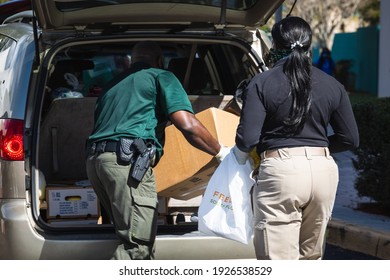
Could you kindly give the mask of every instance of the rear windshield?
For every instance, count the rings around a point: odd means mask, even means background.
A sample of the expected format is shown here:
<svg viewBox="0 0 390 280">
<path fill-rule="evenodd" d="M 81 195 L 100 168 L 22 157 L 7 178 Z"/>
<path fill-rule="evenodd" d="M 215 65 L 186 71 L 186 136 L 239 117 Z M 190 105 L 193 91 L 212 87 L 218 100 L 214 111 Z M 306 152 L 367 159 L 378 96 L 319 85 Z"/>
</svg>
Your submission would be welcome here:
<svg viewBox="0 0 390 280">
<path fill-rule="evenodd" d="M 100 6 L 114 5 L 136 3 L 177 3 L 188 4 L 203 5 L 208 6 L 221 7 L 223 0 L 206 0 L 202 1 L 196 0 L 172 0 L 168 1 L 160 0 L 150 0 L 146 1 L 134 0 L 119 0 L 115 1 L 109 0 L 87 1 L 65 1 L 58 0 L 56 3 L 57 8 L 62 11 L 68 11 L 89 8 Z M 235 10 L 245 10 L 251 8 L 258 0 L 243 0 L 239 1 L 235 0 L 227 0 L 227 8 Z"/>
</svg>

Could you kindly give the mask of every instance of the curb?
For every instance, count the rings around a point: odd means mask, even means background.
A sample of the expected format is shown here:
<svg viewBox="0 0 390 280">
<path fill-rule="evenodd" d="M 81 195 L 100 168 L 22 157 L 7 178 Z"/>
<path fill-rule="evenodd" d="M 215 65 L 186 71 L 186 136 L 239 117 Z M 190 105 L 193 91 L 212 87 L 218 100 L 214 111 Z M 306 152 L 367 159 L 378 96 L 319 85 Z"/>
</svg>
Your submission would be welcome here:
<svg viewBox="0 0 390 280">
<path fill-rule="evenodd" d="M 384 232 L 373 230 L 369 228 L 347 223 L 337 219 L 332 219 L 328 225 L 326 242 L 332 245 L 338 246 L 345 249 L 366 254 L 385 260 L 390 260 L 390 232 Z"/>
</svg>

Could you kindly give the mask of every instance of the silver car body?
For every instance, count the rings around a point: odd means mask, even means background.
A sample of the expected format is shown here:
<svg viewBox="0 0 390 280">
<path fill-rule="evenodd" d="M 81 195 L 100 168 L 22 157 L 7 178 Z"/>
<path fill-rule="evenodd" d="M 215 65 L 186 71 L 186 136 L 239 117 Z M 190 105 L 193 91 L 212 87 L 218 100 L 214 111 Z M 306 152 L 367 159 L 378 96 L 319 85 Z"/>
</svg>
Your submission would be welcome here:
<svg viewBox="0 0 390 280">
<path fill-rule="evenodd" d="M 34 23 L 32 18 L 10 19 L 0 26 L 0 199 L 0 259 L 109 259 L 118 242 L 110 223 L 58 225 L 49 223 L 42 214 L 41 201 L 43 155 L 41 142 L 44 137 L 42 129 L 45 95 L 55 62 L 69 51 L 74 51 L 73 55 L 77 56 L 77 51 L 84 55 L 94 51 L 93 46 L 99 46 L 98 53 L 108 48 L 112 53 L 117 45 L 121 52 L 126 44 L 130 45 L 142 39 L 155 40 L 169 49 L 169 46 L 204 46 L 205 51 L 211 51 L 206 46 L 214 45 L 216 50 L 237 51 L 248 59 L 248 78 L 265 69 L 261 54 L 266 44 L 257 42 L 256 29 L 266 22 L 283 1 L 262 0 L 253 2 L 251 7 L 234 10 L 227 0 L 227 10 L 218 6 L 193 4 L 188 1 L 136 1 L 92 1 L 32 0 L 33 8 L 38 21 Z M 255 258 L 252 246 L 220 238 L 201 235 L 193 223 L 179 225 L 165 225 L 160 227 L 156 243 L 156 259 L 238 259 Z M 212 106 L 221 108 L 234 97 L 230 89 L 229 93 L 207 96 L 190 95 L 191 101 L 202 101 L 198 110 Z M 22 157 L 16 160 L 6 155 L 6 145 L 16 145 L 9 148 L 16 153 L 21 142 Z M 214 74 L 213 89 L 226 86 L 227 81 L 219 80 Z M 19 137 L 20 142 L 7 142 L 9 135 Z M 250 47 L 252 43 L 258 44 L 257 51 Z M 211 3 L 222 1 L 205 1 Z"/>
</svg>

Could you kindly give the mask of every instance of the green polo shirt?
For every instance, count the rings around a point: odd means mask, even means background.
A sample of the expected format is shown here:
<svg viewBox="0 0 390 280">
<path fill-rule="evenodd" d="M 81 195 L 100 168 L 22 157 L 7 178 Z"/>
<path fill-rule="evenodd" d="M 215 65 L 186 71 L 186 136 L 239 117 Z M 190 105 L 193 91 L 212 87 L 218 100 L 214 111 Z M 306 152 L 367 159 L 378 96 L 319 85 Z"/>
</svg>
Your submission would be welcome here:
<svg viewBox="0 0 390 280">
<path fill-rule="evenodd" d="M 147 140 L 153 140 L 156 144 L 159 158 L 163 155 L 164 135 L 164 130 L 169 119 L 169 115 L 177 111 L 184 110 L 193 113 L 192 106 L 185 91 L 180 82 L 173 73 L 162 69 L 142 67 L 142 69 L 126 77 L 110 89 L 98 99 L 95 111 L 95 124 L 93 132 L 88 139 L 89 143 L 106 140 L 117 141 L 122 137 L 141 138 Z"/>
</svg>

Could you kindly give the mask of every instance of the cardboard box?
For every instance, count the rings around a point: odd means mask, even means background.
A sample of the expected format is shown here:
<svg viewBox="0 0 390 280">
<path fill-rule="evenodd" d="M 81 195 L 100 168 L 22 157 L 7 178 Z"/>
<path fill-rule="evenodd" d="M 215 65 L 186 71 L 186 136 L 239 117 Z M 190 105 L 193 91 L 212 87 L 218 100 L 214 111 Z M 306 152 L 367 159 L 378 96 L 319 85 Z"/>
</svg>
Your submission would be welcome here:
<svg viewBox="0 0 390 280">
<path fill-rule="evenodd" d="M 157 186 L 157 191 L 159 196 L 173 197 L 177 199 L 186 200 L 203 194 L 207 184 L 219 163 L 214 157 L 197 149 L 187 142 L 181 132 L 172 125 L 165 128 L 166 136 L 164 151 L 164 155 L 154 170 Z M 196 114 L 196 116 L 202 123 L 219 142 L 226 146 L 232 147 L 235 143 L 236 130 L 239 122 L 239 116 L 213 107 Z"/>
<path fill-rule="evenodd" d="M 72 218 L 100 218 L 100 211 L 99 202 L 97 196 L 92 187 L 87 187 L 69 186 L 59 187 L 47 186 L 46 189 L 47 211 L 47 219 Z"/>
</svg>

